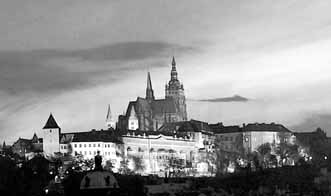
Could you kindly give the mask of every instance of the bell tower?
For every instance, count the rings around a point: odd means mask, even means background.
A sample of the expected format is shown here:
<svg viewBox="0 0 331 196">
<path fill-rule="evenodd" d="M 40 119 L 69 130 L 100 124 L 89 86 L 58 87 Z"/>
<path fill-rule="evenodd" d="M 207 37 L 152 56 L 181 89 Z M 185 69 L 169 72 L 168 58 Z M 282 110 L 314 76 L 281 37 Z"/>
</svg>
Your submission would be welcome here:
<svg viewBox="0 0 331 196">
<path fill-rule="evenodd" d="M 170 75 L 171 75 L 170 81 L 166 84 L 165 89 L 165 95 L 166 99 L 174 99 L 176 106 L 177 112 L 179 115 L 179 121 L 185 121 L 187 120 L 186 101 L 185 97 L 183 83 L 182 85 L 178 79 L 178 75 L 176 67 L 176 62 L 174 56 L 172 59 L 172 64 L 171 62 L 172 67 Z"/>
<path fill-rule="evenodd" d="M 60 139 L 61 129 L 58 125 L 53 116 L 52 113 L 51 113 L 44 127 L 43 128 L 43 153 L 49 156 L 53 156 L 55 152 L 60 152 Z"/>
</svg>

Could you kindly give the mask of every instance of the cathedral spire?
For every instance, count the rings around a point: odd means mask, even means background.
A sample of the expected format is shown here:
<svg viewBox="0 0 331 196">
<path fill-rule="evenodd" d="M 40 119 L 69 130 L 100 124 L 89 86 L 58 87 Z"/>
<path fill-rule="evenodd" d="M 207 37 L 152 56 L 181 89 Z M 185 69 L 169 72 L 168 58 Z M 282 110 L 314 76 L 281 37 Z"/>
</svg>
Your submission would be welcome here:
<svg viewBox="0 0 331 196">
<path fill-rule="evenodd" d="M 171 76 L 171 80 L 177 80 L 177 76 L 176 63 L 175 58 L 173 55 L 172 62 Z"/>
<path fill-rule="evenodd" d="M 147 82 L 146 95 L 146 99 L 150 100 L 154 100 L 155 99 L 153 90 L 152 85 L 150 74 L 150 72 L 148 72 L 147 78 Z"/>
<path fill-rule="evenodd" d="M 108 104 L 108 108 L 106 117 L 106 121 L 112 119 L 111 111 L 110 106 L 110 104 Z"/>
</svg>

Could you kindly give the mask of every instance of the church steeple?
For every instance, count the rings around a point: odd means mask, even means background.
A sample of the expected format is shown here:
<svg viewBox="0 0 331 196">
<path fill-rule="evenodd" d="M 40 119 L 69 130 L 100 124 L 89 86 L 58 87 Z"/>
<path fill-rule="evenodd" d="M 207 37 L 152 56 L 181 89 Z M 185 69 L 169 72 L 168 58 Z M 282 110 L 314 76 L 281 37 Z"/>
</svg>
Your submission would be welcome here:
<svg viewBox="0 0 331 196">
<path fill-rule="evenodd" d="M 150 74 L 150 72 L 148 72 L 147 78 L 147 82 L 146 95 L 146 99 L 149 100 L 153 100 L 155 99 L 153 90 L 152 85 Z"/>
<path fill-rule="evenodd" d="M 106 118 L 106 125 L 108 129 L 111 128 L 115 129 L 116 128 L 116 124 L 113 118 L 110 107 L 110 104 L 108 104 L 108 108 Z"/>
<path fill-rule="evenodd" d="M 177 77 L 178 73 L 177 75 L 176 64 L 175 58 L 173 55 L 172 62 L 171 76 L 171 80 L 177 80 Z"/>
</svg>

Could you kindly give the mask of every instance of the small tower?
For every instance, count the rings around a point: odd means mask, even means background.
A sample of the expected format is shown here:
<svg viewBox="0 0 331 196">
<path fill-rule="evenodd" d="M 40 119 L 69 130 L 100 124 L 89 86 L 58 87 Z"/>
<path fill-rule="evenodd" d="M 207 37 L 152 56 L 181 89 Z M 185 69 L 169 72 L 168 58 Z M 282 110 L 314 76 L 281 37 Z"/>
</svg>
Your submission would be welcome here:
<svg viewBox="0 0 331 196">
<path fill-rule="evenodd" d="M 49 156 L 53 156 L 55 152 L 60 152 L 60 139 L 61 129 L 58 125 L 53 116 L 52 113 L 51 113 L 44 127 L 43 128 L 43 153 Z"/>
<path fill-rule="evenodd" d="M 110 128 L 114 129 L 116 128 L 116 124 L 115 120 L 114 120 L 112 115 L 111 113 L 110 104 L 108 104 L 108 108 L 106 118 L 106 125 L 109 130 Z"/>
<path fill-rule="evenodd" d="M 153 90 L 152 85 L 150 74 L 150 72 L 148 72 L 147 78 L 147 82 L 146 95 L 146 99 L 149 101 L 153 101 L 155 99 Z"/>
<path fill-rule="evenodd" d="M 132 104 L 128 107 L 130 107 L 129 110 L 128 122 L 128 126 L 127 129 L 130 130 L 137 130 L 139 127 L 139 121 L 136 113 L 135 108 L 133 104 Z"/>
</svg>

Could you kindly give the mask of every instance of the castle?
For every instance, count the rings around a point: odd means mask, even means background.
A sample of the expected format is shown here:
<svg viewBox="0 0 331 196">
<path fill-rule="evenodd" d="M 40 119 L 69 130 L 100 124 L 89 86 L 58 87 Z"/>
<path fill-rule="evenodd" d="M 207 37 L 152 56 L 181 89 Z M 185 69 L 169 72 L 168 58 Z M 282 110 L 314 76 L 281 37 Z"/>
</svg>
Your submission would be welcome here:
<svg viewBox="0 0 331 196">
<path fill-rule="evenodd" d="M 95 130 L 84 132 L 63 133 L 51 113 L 43 129 L 43 151 L 46 156 L 52 156 L 57 153 L 85 159 L 92 159 L 99 152 L 104 157 L 103 161 L 111 161 L 114 172 L 119 172 L 123 161 L 129 161 L 129 169 L 145 175 L 154 174 L 162 176 L 167 172 L 178 170 L 184 171 L 186 175 L 203 176 L 215 175 L 217 152 L 228 153 L 252 152 L 260 145 L 264 143 L 280 143 L 283 139 L 288 142 L 293 133 L 280 124 L 249 124 L 242 127 L 236 126 L 224 126 L 220 123 L 216 124 L 209 124 L 205 122 L 194 120 L 187 120 L 186 103 L 183 84 L 179 82 L 175 59 L 173 56 L 171 67 L 171 79 L 165 86 L 165 99 L 155 99 L 150 73 L 147 74 L 146 98 L 137 97 L 136 101 L 129 102 L 125 115 L 120 115 L 116 124 L 109 106 L 107 111 L 106 122 L 107 130 Z M 16 148 L 22 151 L 20 142 Z"/>
<path fill-rule="evenodd" d="M 156 131 L 165 124 L 174 122 L 185 121 L 187 120 L 186 102 L 185 97 L 183 83 L 182 85 L 178 79 L 178 74 L 176 68 L 176 64 L 174 56 L 172 60 L 171 79 L 165 87 L 165 99 L 155 99 L 154 92 L 152 86 L 151 77 L 148 71 L 147 80 L 146 94 L 145 98 L 139 97 L 135 101 L 131 101 L 128 106 L 125 115 L 119 117 L 119 121 L 120 129 L 138 130 L 147 131 Z"/>
</svg>

